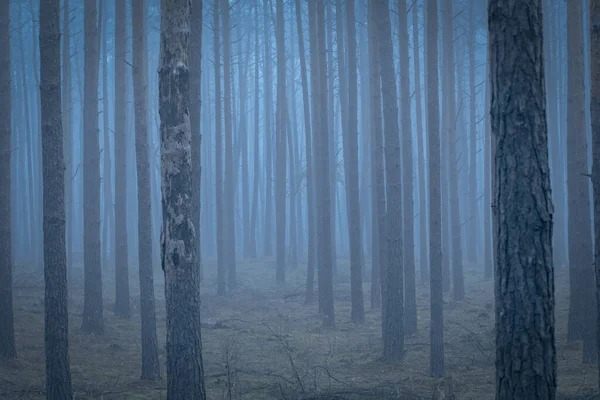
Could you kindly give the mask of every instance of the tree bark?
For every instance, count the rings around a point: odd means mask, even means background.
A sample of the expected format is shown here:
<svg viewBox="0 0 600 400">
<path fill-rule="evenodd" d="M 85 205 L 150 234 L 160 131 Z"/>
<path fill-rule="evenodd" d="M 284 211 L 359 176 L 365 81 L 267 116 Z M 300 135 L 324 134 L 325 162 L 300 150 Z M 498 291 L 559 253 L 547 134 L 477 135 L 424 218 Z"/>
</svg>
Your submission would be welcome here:
<svg viewBox="0 0 600 400">
<path fill-rule="evenodd" d="M 69 0 L 63 0 L 63 30 L 62 37 L 63 41 L 62 60 L 62 97 L 63 105 L 62 109 L 63 121 L 63 155 L 65 163 L 64 183 L 65 191 L 66 234 L 67 281 L 72 276 L 73 232 L 73 215 L 72 164 L 72 144 L 73 140 L 72 133 L 72 88 L 70 34 L 70 19 Z"/>
<path fill-rule="evenodd" d="M 264 98 L 265 118 L 265 123 L 264 127 L 265 133 L 265 159 L 266 167 L 265 190 L 265 231 L 264 248 L 263 252 L 265 257 L 270 257 L 272 254 L 272 240 L 271 236 L 273 216 L 272 215 L 272 184 L 273 186 L 272 177 L 273 176 L 272 169 L 272 140 L 271 119 L 272 97 L 272 72 L 271 48 L 269 22 L 268 0 L 263 0 L 263 8 L 264 42 L 265 50 L 263 79 L 265 90 Z"/>
<path fill-rule="evenodd" d="M 163 226 L 161 237 L 161 247 L 162 267 L 165 274 L 165 289 L 167 320 L 167 398 L 172 399 L 206 399 L 202 358 L 199 283 L 199 273 L 196 261 L 196 223 L 192 220 L 193 212 L 191 203 L 192 191 L 192 168 L 191 131 L 189 115 L 190 96 L 188 53 L 191 0 L 161 0 L 161 25 L 159 77 L 159 107 L 160 117 Z"/>
<path fill-rule="evenodd" d="M 530 399 L 535 398 L 554 399 L 556 395 L 556 364 L 554 324 L 554 281 L 552 255 L 553 210 L 549 176 L 543 53 L 542 7 L 540 0 L 517 2 L 506 0 L 490 0 L 488 11 L 491 60 L 491 121 L 495 159 L 494 174 L 495 229 L 497 234 L 495 279 L 496 309 L 496 399 Z"/>
<path fill-rule="evenodd" d="M 430 247 L 430 311 L 431 315 L 430 336 L 430 377 L 442 377 L 445 371 L 444 352 L 443 307 L 442 237 L 441 192 L 440 140 L 439 111 L 438 51 L 438 0 L 427 0 L 425 45 L 426 51 L 426 67 L 427 111 L 428 147 L 429 161 L 429 225 Z"/>
<path fill-rule="evenodd" d="M 92 1 L 84 1 L 84 10 L 84 113 L 83 168 L 84 240 L 84 304 L 82 330 L 87 333 L 102 334 L 104 329 L 103 322 L 101 253 L 100 230 L 100 162 L 98 116 L 98 72 L 99 68 L 98 33 L 96 14 L 96 3 Z"/>
<path fill-rule="evenodd" d="M 40 60 L 40 87 L 42 131 L 43 197 L 44 267 L 45 293 L 45 319 L 46 399 L 73 399 L 69 358 L 68 331 L 68 302 L 66 248 L 65 237 L 66 230 L 64 194 L 64 165 L 61 102 L 61 52 L 60 29 L 60 0 L 41 0 L 40 5 L 40 38 L 39 42 Z"/>
</svg>

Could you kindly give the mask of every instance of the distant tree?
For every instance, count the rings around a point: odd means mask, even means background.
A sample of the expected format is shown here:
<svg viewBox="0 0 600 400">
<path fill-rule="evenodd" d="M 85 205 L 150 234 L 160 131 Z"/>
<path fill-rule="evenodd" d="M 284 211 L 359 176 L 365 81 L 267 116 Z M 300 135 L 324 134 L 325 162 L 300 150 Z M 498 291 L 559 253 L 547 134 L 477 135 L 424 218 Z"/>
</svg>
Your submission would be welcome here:
<svg viewBox="0 0 600 400">
<path fill-rule="evenodd" d="M 60 28 L 60 0 L 41 0 L 39 9 L 40 29 L 39 49 L 40 53 L 40 85 L 42 130 L 43 196 L 44 269 L 45 293 L 44 303 L 45 315 L 46 399 L 73 399 L 69 359 L 67 271 L 65 235 L 66 229 L 64 195 L 64 165 L 61 102 L 61 51 Z"/>
<path fill-rule="evenodd" d="M 591 77 L 590 108 L 592 135 L 592 151 L 593 157 L 592 174 L 594 222 L 594 248 L 595 252 L 594 256 L 596 293 L 596 325 L 597 355 L 597 362 L 600 367 L 600 257 L 600 0 L 591 0 L 589 3 L 590 32 L 590 65 Z M 600 388 L 600 368 L 598 374 L 598 384 Z"/>
<path fill-rule="evenodd" d="M 257 231 L 259 178 L 260 170 L 259 124 L 260 116 L 260 78 L 259 69 L 260 59 L 259 36 L 259 0 L 255 0 L 255 45 L 254 49 L 255 53 L 254 74 L 255 82 L 254 105 L 254 124 L 253 167 L 253 179 L 252 200 L 249 235 L 248 250 L 248 256 L 255 259 L 257 255 L 257 243 L 256 241 Z"/>
<path fill-rule="evenodd" d="M 235 225 L 235 200 L 234 173 L 233 144 L 233 129 L 232 96 L 231 91 L 232 85 L 231 50 L 230 27 L 230 17 L 229 0 L 221 0 L 221 11 L 223 39 L 223 71 L 224 77 L 223 81 L 224 89 L 224 94 L 223 98 L 224 106 L 225 150 L 224 199 L 225 211 L 223 215 L 224 230 L 226 242 L 228 246 L 226 261 L 228 276 L 228 286 L 229 290 L 233 290 L 237 287 Z"/>
<path fill-rule="evenodd" d="M 11 214 L 11 162 L 12 152 L 11 135 L 12 129 L 11 106 L 11 98 L 12 86 L 11 79 L 10 36 L 10 0 L 1 0 L 0 5 L 0 97 L 2 103 L 0 110 L 0 167 L 0 360 L 13 358 L 17 356 L 15 344 L 14 329 L 12 283 L 12 273 Z"/>
<path fill-rule="evenodd" d="M 192 174 L 191 131 L 189 116 L 190 98 L 188 52 L 191 1 L 187 0 L 161 0 L 161 22 L 159 74 L 159 97 L 163 223 L 161 237 L 161 249 L 162 267 L 165 274 L 165 289 L 167 320 L 167 397 L 172 400 L 181 399 L 206 399 L 202 358 L 199 282 L 199 272 L 196 261 L 196 225 L 192 218 Z"/>
<path fill-rule="evenodd" d="M 138 259 L 139 267 L 141 327 L 142 337 L 142 379 L 155 380 L 160 378 L 160 369 L 158 355 L 158 344 L 156 330 L 156 323 L 154 285 L 152 262 L 152 215 L 150 181 L 150 171 L 148 146 L 149 138 L 147 123 L 148 118 L 147 113 L 147 76 L 146 11 L 146 0 L 132 0 L 132 68 L 134 96 L 135 120 L 135 137 L 137 180 L 138 230 Z M 199 222 L 194 220 L 196 227 Z"/>
<path fill-rule="evenodd" d="M 504 0 L 490 0 L 488 7 L 492 93 L 491 122 L 495 156 L 494 177 L 494 195 L 497 242 L 495 277 L 496 313 L 496 399 L 554 399 L 556 395 L 556 367 L 554 305 L 554 275 L 552 257 L 552 237 L 553 223 L 548 152 L 543 52 L 542 1 L 516 2 Z"/>
<path fill-rule="evenodd" d="M 429 166 L 429 216 L 430 254 L 430 311 L 431 315 L 430 334 L 430 377 L 443 377 L 445 368 L 444 362 L 443 299 L 442 242 L 441 187 L 440 145 L 439 106 L 438 57 L 438 0 L 426 0 L 426 27 L 425 44 L 427 60 L 425 79 L 425 83 L 427 90 L 427 119 Z"/>
<path fill-rule="evenodd" d="M 583 2 L 567 2 L 567 32 L 568 54 L 567 61 L 568 67 L 567 98 L 567 150 L 568 228 L 568 245 L 570 298 L 568 326 L 568 337 L 570 341 L 584 339 L 584 347 L 590 346 L 595 342 L 594 335 L 588 335 L 586 331 L 593 328 L 593 321 L 588 317 L 593 301 L 593 249 L 591 227 L 589 179 L 581 173 L 588 170 L 588 152 L 585 107 L 584 39 L 583 30 Z M 591 362 L 596 353 L 587 348 L 583 355 L 584 361 Z"/>
<path fill-rule="evenodd" d="M 417 332 L 417 311 L 416 298 L 414 232 L 413 165 L 413 156 L 410 81 L 409 70 L 409 44 L 406 0 L 397 0 L 399 35 L 398 41 L 400 58 L 399 63 L 400 94 L 402 137 L 402 163 L 403 203 L 404 255 L 405 309 L 405 331 L 408 336 Z"/>
<path fill-rule="evenodd" d="M 223 155 L 221 113 L 222 102 L 221 97 L 221 79 L 220 28 L 220 0 L 213 0 L 213 28 L 214 44 L 215 100 L 215 168 L 216 182 L 215 186 L 216 212 L 216 230 L 217 252 L 217 294 L 223 296 L 226 291 L 226 257 L 224 252 L 224 248 L 223 183 Z"/>
<path fill-rule="evenodd" d="M 272 170 L 273 162 L 271 115 L 272 107 L 272 62 L 271 53 L 270 26 L 271 16 L 269 10 L 269 1 L 263 0 L 263 17 L 264 43 L 265 49 L 263 79 L 265 91 L 264 98 L 265 118 L 264 122 L 265 136 L 265 149 L 264 149 L 266 168 L 265 187 L 265 227 L 264 250 L 264 256 L 268 257 L 272 255 L 272 237 L 273 207 L 272 202 L 273 174 Z"/>
<path fill-rule="evenodd" d="M 84 134 L 83 143 L 83 176 L 84 230 L 83 234 L 84 250 L 84 303 L 82 327 L 83 332 L 100 334 L 104 332 L 103 317 L 101 254 L 100 229 L 100 161 L 98 115 L 98 98 L 99 48 L 96 2 L 92 1 L 84 1 L 84 103 L 83 128 Z"/>
<path fill-rule="evenodd" d="M 470 192 L 468 196 L 468 201 L 470 213 L 468 225 L 467 252 L 468 259 L 473 263 L 478 262 L 477 245 L 481 240 L 479 208 L 477 202 L 479 195 L 477 180 L 478 173 L 477 164 L 477 143 L 478 139 L 477 130 L 477 95 L 475 78 L 477 66 L 476 62 L 477 44 L 476 38 L 477 24 L 475 15 L 479 2 L 476 0 L 469 0 L 468 7 L 468 15 L 469 21 L 468 32 L 468 49 L 469 99 L 469 186 Z M 489 203 L 485 204 L 487 208 Z"/>
<path fill-rule="evenodd" d="M 129 317 L 130 311 L 128 252 L 127 213 L 127 148 L 126 109 L 125 100 L 127 92 L 126 73 L 127 64 L 126 31 L 126 11 L 125 0 L 115 0 L 115 25 L 114 94 L 114 127 L 115 149 L 115 251 L 115 282 L 116 288 L 115 313 L 122 317 Z"/>
</svg>

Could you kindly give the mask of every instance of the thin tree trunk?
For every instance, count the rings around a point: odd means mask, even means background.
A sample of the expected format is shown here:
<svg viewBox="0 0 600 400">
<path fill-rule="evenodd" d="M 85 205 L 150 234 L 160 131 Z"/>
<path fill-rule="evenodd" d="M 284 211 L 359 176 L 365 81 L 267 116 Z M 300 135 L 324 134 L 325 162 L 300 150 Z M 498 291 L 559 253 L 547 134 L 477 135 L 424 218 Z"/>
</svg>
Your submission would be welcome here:
<svg viewBox="0 0 600 400">
<path fill-rule="evenodd" d="M 114 254 L 114 221 L 111 164 L 111 150 L 109 130 L 108 97 L 108 73 L 107 69 L 108 65 L 108 49 L 107 30 L 108 13 L 104 13 L 102 21 L 103 26 L 102 33 L 102 42 L 103 46 L 102 59 L 102 95 L 103 135 L 103 176 L 102 180 L 103 186 L 104 213 L 103 226 L 103 257 L 104 267 L 107 272 L 114 268 L 113 259 L 109 254 L 109 248 Z"/>
<path fill-rule="evenodd" d="M 221 71 L 220 38 L 220 0 L 214 0 L 213 5 L 214 6 L 213 13 L 214 59 L 215 75 L 215 160 L 216 186 L 215 184 L 216 218 L 217 254 L 217 294 L 223 296 L 226 291 L 226 257 L 224 251 L 224 228 L 223 224 L 224 220 L 223 213 L 223 153 L 221 121 L 222 121 L 221 112 L 222 101 L 221 96 Z"/>
<path fill-rule="evenodd" d="M 159 109 L 160 117 L 163 226 L 161 240 L 162 267 L 165 274 L 165 290 L 167 318 L 167 339 L 166 343 L 167 359 L 167 397 L 172 400 L 197 399 L 206 400 L 202 357 L 199 282 L 199 273 L 196 261 L 196 225 L 192 218 L 193 210 L 190 202 L 182 202 L 181 198 L 192 198 L 191 130 L 188 113 L 190 97 L 188 55 L 190 16 L 190 1 L 176 0 L 161 0 L 161 28 L 159 78 Z"/>
<path fill-rule="evenodd" d="M 254 76 L 255 80 L 254 107 L 254 128 L 253 163 L 253 184 L 252 205 L 250 223 L 248 256 L 255 259 L 257 255 L 257 245 L 256 241 L 257 231 L 256 225 L 258 208 L 258 202 L 260 154 L 259 143 L 260 97 L 259 74 L 260 53 L 259 48 L 259 23 L 258 10 L 259 0 L 256 0 L 255 5 L 255 61 Z"/>
<path fill-rule="evenodd" d="M 265 113 L 265 151 L 266 172 L 265 185 L 265 231 L 264 248 L 263 252 L 265 257 L 270 257 L 272 254 L 272 241 L 271 234 L 273 217 L 272 214 L 272 187 L 273 183 L 272 179 L 273 175 L 272 170 L 272 141 L 271 118 L 272 96 L 271 48 L 269 26 L 269 13 L 267 0 L 263 0 L 263 7 L 264 43 L 265 49 L 264 64 L 263 81 L 265 89 L 264 101 Z"/>
<path fill-rule="evenodd" d="M 469 154 L 470 158 L 469 165 L 469 186 L 470 190 L 469 201 L 469 208 L 471 211 L 470 221 L 468 224 L 470 233 L 467 242 L 467 251 L 469 260 L 474 263 L 478 261 L 477 246 L 480 239 L 480 219 L 478 210 L 477 199 L 479 194 L 477 182 L 477 145 L 476 112 L 476 103 L 477 93 L 475 89 L 475 71 L 477 66 L 475 62 L 476 52 L 476 25 L 475 14 L 476 0 L 471 0 L 468 6 L 469 12 L 468 44 L 469 48 L 469 147 L 470 149 Z"/>
</svg>

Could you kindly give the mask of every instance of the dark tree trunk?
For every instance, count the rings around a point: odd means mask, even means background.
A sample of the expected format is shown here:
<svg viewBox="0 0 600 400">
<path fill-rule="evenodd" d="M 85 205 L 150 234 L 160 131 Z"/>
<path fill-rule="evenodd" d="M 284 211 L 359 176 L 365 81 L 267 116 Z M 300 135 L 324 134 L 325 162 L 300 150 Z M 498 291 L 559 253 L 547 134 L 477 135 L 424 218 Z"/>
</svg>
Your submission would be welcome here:
<svg viewBox="0 0 600 400">
<path fill-rule="evenodd" d="M 147 58 L 145 0 L 133 0 L 132 5 L 132 67 L 135 115 L 135 141 L 137 176 L 138 236 L 138 254 L 139 266 L 141 329 L 142 337 L 142 379 L 155 380 L 160 378 L 156 324 L 154 286 L 152 262 L 152 216 L 150 182 L 150 171 L 148 150 L 147 105 Z M 193 220 L 196 227 L 199 221 Z"/>
<path fill-rule="evenodd" d="M 491 121 L 495 159 L 494 172 L 495 226 L 497 237 L 495 293 L 496 301 L 496 399 L 554 399 L 556 395 L 556 364 L 554 324 L 554 280 L 552 258 L 552 240 L 553 220 L 548 158 L 543 52 L 542 8 L 540 0 L 517 3 L 505 0 L 489 0 L 489 25 L 492 94 Z"/>
<path fill-rule="evenodd" d="M 44 244 L 45 312 L 46 399 L 73 399 L 69 358 L 68 331 L 68 300 L 66 250 L 65 236 L 66 230 L 64 192 L 64 165 L 61 102 L 61 54 L 60 31 L 60 0 L 40 0 L 40 7 L 40 86 L 42 130 L 41 134 L 42 146 L 43 180 L 43 222 Z"/>
<path fill-rule="evenodd" d="M 413 156 L 410 84 L 409 67 L 409 43 L 406 0 L 398 0 L 399 48 L 400 59 L 399 64 L 402 135 L 402 161 L 403 205 L 404 252 L 405 318 L 405 334 L 410 335 L 416 333 L 417 325 L 416 287 L 415 276 L 414 237 L 414 213 L 413 190 Z"/>
<path fill-rule="evenodd" d="M 11 94 L 12 90 L 11 77 L 10 42 L 10 1 L 6 0 L 0 2 L 0 92 L 3 105 L 0 109 L 0 162 L 0 359 L 15 358 L 17 354 L 15 344 L 13 314 L 12 276 L 11 217 L 11 158 L 12 154 L 11 135 L 12 124 L 11 115 Z"/>
<path fill-rule="evenodd" d="M 425 83 L 427 90 L 427 121 L 429 165 L 429 217 L 430 253 L 430 311 L 431 315 L 430 336 L 430 377 L 442 377 L 445 371 L 444 354 L 443 304 L 442 242 L 441 187 L 440 142 L 439 109 L 438 52 L 438 0 L 427 0 L 426 17 L 426 29 L 425 43 L 427 64 L 426 66 Z"/>
<path fill-rule="evenodd" d="M 100 162 L 98 116 L 98 80 L 99 60 L 96 3 L 92 1 L 84 1 L 84 113 L 83 128 L 84 133 L 83 146 L 83 169 L 84 239 L 84 303 L 82 327 L 83 332 L 99 334 L 103 333 L 103 310 L 101 256 L 100 227 Z"/>
<path fill-rule="evenodd" d="M 196 261 L 196 225 L 192 219 L 193 212 L 191 202 L 180 199 L 192 199 L 191 129 L 189 119 L 189 81 L 188 52 L 191 0 L 161 0 L 161 25 L 159 77 L 159 109 L 160 117 L 163 226 L 161 237 L 161 249 L 162 267 L 165 274 L 165 289 L 167 320 L 167 338 L 166 342 L 167 360 L 167 397 L 172 400 L 181 399 L 206 399 L 202 358 L 200 323 L 199 273 Z"/>
<path fill-rule="evenodd" d="M 220 38 L 220 0 L 214 0 L 213 18 L 214 54 L 215 82 L 215 163 L 216 184 L 215 187 L 216 211 L 216 230 L 217 252 L 217 294 L 223 296 L 226 292 L 226 268 L 224 248 L 224 229 L 223 224 L 224 220 L 223 213 L 223 153 L 221 121 L 222 121 L 221 112 L 221 71 Z"/>
<path fill-rule="evenodd" d="M 400 162 L 401 158 L 398 118 L 398 110 L 394 70 L 392 34 L 388 0 L 376 0 L 374 6 L 377 19 L 379 52 L 381 63 L 383 114 L 385 150 L 385 167 L 387 210 L 386 215 L 387 221 L 398 221 L 386 224 L 386 236 L 379 238 L 387 241 L 388 253 L 387 264 L 383 282 L 386 288 L 383 292 L 383 339 L 384 345 L 383 356 L 386 361 L 399 360 L 403 358 L 404 346 L 404 324 L 403 257 L 402 206 L 402 174 Z"/>
<path fill-rule="evenodd" d="M 115 282 L 116 288 L 115 313 L 122 317 L 129 317 L 130 313 L 129 279 L 128 260 L 127 205 L 127 142 L 125 97 L 127 93 L 126 82 L 127 55 L 126 44 L 126 24 L 125 20 L 126 12 L 125 0 L 115 0 L 115 58 L 114 62 L 115 68 L 114 78 L 115 90 L 114 110 L 115 164 L 115 243 L 116 247 L 115 262 Z"/>
<path fill-rule="evenodd" d="M 72 182 L 72 177 L 73 173 L 72 166 L 72 144 L 73 140 L 72 133 L 72 92 L 70 34 L 70 19 L 69 0 L 63 0 L 63 28 L 62 37 L 63 41 L 62 62 L 63 67 L 62 76 L 62 95 L 63 105 L 62 109 L 63 121 L 63 155 L 65 162 L 64 184 L 65 188 L 66 229 L 67 281 L 72 275 L 73 263 L 72 265 L 73 225 L 73 206 L 72 201 L 73 197 Z"/>
</svg>

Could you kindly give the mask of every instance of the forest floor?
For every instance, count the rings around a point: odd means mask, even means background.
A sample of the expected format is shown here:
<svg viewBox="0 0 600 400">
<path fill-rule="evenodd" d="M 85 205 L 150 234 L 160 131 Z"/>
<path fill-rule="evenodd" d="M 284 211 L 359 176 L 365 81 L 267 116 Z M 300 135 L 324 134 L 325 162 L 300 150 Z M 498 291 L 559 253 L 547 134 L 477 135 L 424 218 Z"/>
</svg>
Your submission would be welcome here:
<svg viewBox="0 0 600 400">
<path fill-rule="evenodd" d="M 406 353 L 403 361 L 393 364 L 382 363 L 382 352 L 380 310 L 370 310 L 368 281 L 364 284 L 366 323 L 358 326 L 350 322 L 349 272 L 347 260 L 340 260 L 335 283 L 336 328 L 332 330 L 322 329 L 316 303 L 304 306 L 305 269 L 303 265 L 288 272 L 286 286 L 275 285 L 274 263 L 268 259 L 238 264 L 239 288 L 228 297 L 217 297 L 213 263 L 205 264 L 206 277 L 202 285 L 202 336 L 207 395 L 209 399 L 431 399 L 436 388 L 451 386 L 456 399 L 494 399 L 494 332 L 493 281 L 482 281 L 482 267 L 465 266 L 466 298 L 460 302 L 453 302 L 449 293 L 445 294 L 444 310 L 446 379 L 429 379 L 429 289 L 421 286 L 417 290 L 418 314 L 418 334 L 406 338 Z M 141 361 L 139 307 L 139 292 L 137 288 L 137 266 L 131 265 L 133 317 L 129 320 L 119 319 L 112 312 L 114 293 L 112 279 L 105 274 L 104 300 L 105 333 L 101 336 L 83 334 L 80 330 L 82 307 L 82 281 L 75 282 L 70 298 L 70 354 L 73 385 L 76 399 L 166 399 L 165 358 L 165 314 L 162 272 L 156 275 L 157 323 L 163 381 L 147 382 L 139 380 Z M 0 399 L 40 399 L 44 397 L 44 343 L 43 274 L 17 274 L 14 284 L 16 337 L 19 359 L 0 365 Z M 560 399 L 591 399 L 596 395 L 597 371 L 595 365 L 581 364 L 582 344 L 566 342 L 568 303 L 568 274 L 564 268 L 556 271 L 558 390 Z"/>
</svg>

